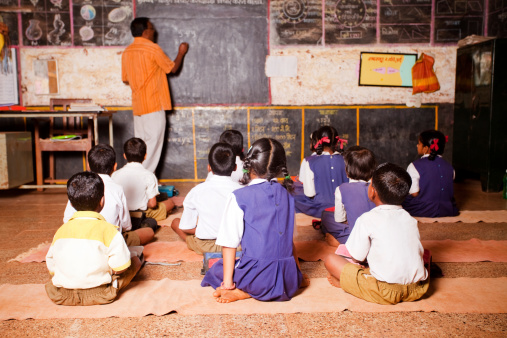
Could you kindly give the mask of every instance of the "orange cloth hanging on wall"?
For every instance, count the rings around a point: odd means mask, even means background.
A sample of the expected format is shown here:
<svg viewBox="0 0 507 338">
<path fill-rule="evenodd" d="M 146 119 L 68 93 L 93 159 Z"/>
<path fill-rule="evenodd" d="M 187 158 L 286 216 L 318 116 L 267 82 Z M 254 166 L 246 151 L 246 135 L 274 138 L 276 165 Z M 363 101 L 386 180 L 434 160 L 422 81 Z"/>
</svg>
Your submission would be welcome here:
<svg viewBox="0 0 507 338">
<path fill-rule="evenodd" d="M 434 58 L 423 53 L 412 68 L 412 74 L 413 94 L 424 92 L 429 93 L 434 92 L 440 89 L 439 83 L 435 73 L 433 70 Z"/>
</svg>

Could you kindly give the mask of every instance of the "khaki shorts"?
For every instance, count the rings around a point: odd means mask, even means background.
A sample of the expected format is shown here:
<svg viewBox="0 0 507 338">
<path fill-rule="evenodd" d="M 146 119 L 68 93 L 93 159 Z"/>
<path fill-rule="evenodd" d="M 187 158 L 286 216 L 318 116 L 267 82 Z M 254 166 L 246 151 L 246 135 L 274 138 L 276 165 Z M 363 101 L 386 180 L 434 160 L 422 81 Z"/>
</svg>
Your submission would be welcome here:
<svg viewBox="0 0 507 338">
<path fill-rule="evenodd" d="M 216 245 L 215 240 L 205 240 L 195 237 L 195 235 L 187 235 L 186 238 L 187 247 L 191 250 L 192 250 L 199 254 L 203 254 L 205 252 L 221 252 L 222 247 L 218 245 Z"/>
<path fill-rule="evenodd" d="M 120 275 L 112 275 L 113 282 L 89 289 L 66 289 L 62 287 L 58 287 L 54 286 L 51 280 L 45 285 L 45 288 L 48 296 L 54 303 L 58 305 L 74 306 L 81 305 L 79 306 L 98 305 L 112 303 L 116 298 L 119 291 L 127 286 L 136 274 L 136 267 L 132 264 L 127 270 Z M 112 285 L 115 280 L 117 281 L 117 288 Z"/>
<path fill-rule="evenodd" d="M 154 219 L 158 221 L 165 220 L 167 217 L 167 212 L 165 204 L 161 202 L 158 202 L 156 207 L 154 208 L 148 208 L 145 212 L 146 217 L 154 218 Z"/>
<path fill-rule="evenodd" d="M 138 234 L 134 231 L 127 231 L 122 234 L 126 243 L 128 247 L 133 246 L 140 246 L 141 244 L 140 238 Z"/>
<path fill-rule="evenodd" d="M 414 301 L 421 298 L 427 292 L 429 285 L 429 276 L 426 280 L 406 285 L 398 284 L 392 284 L 376 280 L 370 273 L 370 268 L 361 268 L 361 266 L 350 263 L 346 264 L 340 276 L 340 284 L 343 290 L 357 297 L 367 301 L 383 305 L 390 305 L 402 302 Z"/>
</svg>

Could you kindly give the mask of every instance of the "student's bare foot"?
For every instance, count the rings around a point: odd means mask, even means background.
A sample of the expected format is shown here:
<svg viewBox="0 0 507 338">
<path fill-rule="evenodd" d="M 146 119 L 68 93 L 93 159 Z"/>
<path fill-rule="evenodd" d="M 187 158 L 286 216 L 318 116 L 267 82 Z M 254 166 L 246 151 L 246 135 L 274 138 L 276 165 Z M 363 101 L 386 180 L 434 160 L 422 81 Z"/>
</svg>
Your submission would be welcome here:
<svg viewBox="0 0 507 338">
<path fill-rule="evenodd" d="M 215 291 L 213 293 L 213 297 L 217 298 L 221 296 L 222 291 L 221 287 L 217 287 Z"/>
<path fill-rule="evenodd" d="M 221 296 L 216 298 L 216 301 L 220 303 L 228 303 L 249 298 L 251 298 L 251 296 L 247 293 L 237 288 L 233 290 L 221 290 Z"/>
<path fill-rule="evenodd" d="M 329 233 L 326 233 L 325 235 L 325 239 L 328 245 L 335 247 L 338 247 L 340 244 L 340 242 L 334 237 Z"/>
<path fill-rule="evenodd" d="M 340 281 L 335 277 L 329 274 L 327 278 L 330 284 L 338 288 L 341 288 Z"/>
<path fill-rule="evenodd" d="M 303 278 L 301 284 L 300 283 L 300 288 L 305 288 L 309 286 L 310 284 L 310 279 L 307 274 L 303 274 Z"/>
</svg>

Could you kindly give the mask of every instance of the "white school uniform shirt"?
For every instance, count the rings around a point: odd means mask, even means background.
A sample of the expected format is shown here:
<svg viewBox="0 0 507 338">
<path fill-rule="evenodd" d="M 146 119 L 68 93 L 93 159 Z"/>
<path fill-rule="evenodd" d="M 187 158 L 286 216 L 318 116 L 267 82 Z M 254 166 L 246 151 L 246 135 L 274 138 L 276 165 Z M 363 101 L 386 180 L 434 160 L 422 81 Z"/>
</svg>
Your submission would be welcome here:
<svg viewBox="0 0 507 338">
<path fill-rule="evenodd" d="M 362 215 L 358 218 L 352 231 L 345 245 L 352 257 L 360 262 L 367 259 L 371 273 L 377 280 L 386 282 L 406 285 L 424 280 L 428 277 L 428 271 L 424 268 L 423 257 L 424 250 L 422 246 L 416 220 L 400 206 L 392 205 L 380 205 Z"/>
<path fill-rule="evenodd" d="M 299 179 L 303 184 L 304 194 L 308 197 L 314 197 L 316 194 L 314 180 L 314 174 L 312 170 L 310 168 L 308 161 L 304 158 L 301 164 L 299 175 Z M 319 156 L 329 155 L 327 156 L 331 155 L 327 152 L 322 152 L 323 153 Z"/>
<path fill-rule="evenodd" d="M 187 195 L 183 203 L 184 210 L 180 221 L 179 228 L 185 230 L 196 228 L 195 236 L 200 239 L 216 239 L 228 196 L 235 190 L 243 187 L 238 183 L 233 181 L 230 176 L 225 176 L 213 175 L 204 182 L 194 187 Z"/>
<path fill-rule="evenodd" d="M 420 191 L 419 180 L 420 182 L 420 175 L 419 173 L 413 164 L 411 162 L 407 168 L 407 171 L 409 174 L 412 180 L 412 184 L 410 190 L 409 189 L 409 194 L 415 193 Z M 429 154 L 424 154 L 426 155 L 421 156 L 421 158 L 424 158 L 429 156 Z M 455 176 L 454 170 L 453 173 L 453 180 Z M 436 156 L 441 157 L 441 154 Z"/>
<path fill-rule="evenodd" d="M 345 222 L 347 219 L 346 215 L 346 211 L 343 203 L 342 202 L 342 196 L 338 186 L 335 191 L 335 207 L 334 220 L 337 222 Z M 369 183 L 363 180 L 361 180 L 349 179 L 349 183 L 360 182 L 367 183 Z"/>
<path fill-rule="evenodd" d="M 158 187 L 158 181 L 155 175 L 150 171 L 144 168 L 142 164 L 137 162 L 129 162 L 123 167 L 112 174 L 112 178 L 114 181 L 122 186 L 127 200 L 128 209 L 132 211 L 137 210 L 146 210 L 147 208 L 148 201 L 159 194 Z"/>
<path fill-rule="evenodd" d="M 236 170 L 232 172 L 231 176 L 230 176 L 233 181 L 239 183 L 240 179 L 244 178 L 243 177 L 243 162 L 238 155 L 237 157 L 236 155 Z M 209 171 L 206 180 L 207 181 L 214 175 L 212 171 Z"/>
<path fill-rule="evenodd" d="M 98 174 L 104 182 L 104 193 L 105 201 L 104 206 L 100 213 L 104 217 L 107 222 L 119 227 L 120 232 L 130 231 L 132 227 L 129 211 L 125 195 L 122 186 L 114 182 L 112 178 L 108 175 L 102 174 Z M 63 223 L 67 223 L 77 210 L 71 205 L 69 200 L 64 213 Z"/>
</svg>

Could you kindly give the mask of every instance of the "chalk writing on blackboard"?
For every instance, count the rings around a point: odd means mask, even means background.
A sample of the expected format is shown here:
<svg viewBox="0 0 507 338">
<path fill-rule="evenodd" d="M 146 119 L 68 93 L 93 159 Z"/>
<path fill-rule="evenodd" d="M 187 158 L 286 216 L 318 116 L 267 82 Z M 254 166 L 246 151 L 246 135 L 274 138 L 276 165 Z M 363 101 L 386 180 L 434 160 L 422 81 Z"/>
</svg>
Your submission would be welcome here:
<svg viewBox="0 0 507 338">
<path fill-rule="evenodd" d="M 22 27 L 23 45 L 28 46 L 69 46 L 72 44 L 70 19 L 69 4 L 69 0 L 48 1 L 36 0 L 22 0 L 21 4 L 33 10 L 33 13 L 22 13 Z"/>
<path fill-rule="evenodd" d="M 376 43 L 377 2 L 373 0 L 338 0 L 326 2 L 325 9 L 325 38 L 326 44 L 357 44 Z"/>
<path fill-rule="evenodd" d="M 90 0 L 78 0 L 73 2 L 74 44 L 82 46 L 98 46 L 127 45 L 132 42 L 132 37 L 130 33 L 130 23 L 133 18 L 133 5 L 131 1 L 122 1 L 116 2 L 112 1 Z"/>
<path fill-rule="evenodd" d="M 464 1 L 452 0 L 438 0 L 435 5 L 435 15 L 434 38 L 434 43 L 442 43 L 455 42 L 469 35 L 483 35 L 484 0 L 468 0 Z"/>
<path fill-rule="evenodd" d="M 272 44 L 276 45 L 301 44 L 322 44 L 322 0 L 274 0 L 270 2 L 271 8 L 271 20 Z"/>
<path fill-rule="evenodd" d="M 301 148 L 302 144 L 301 135 L 302 122 L 300 109 L 267 109 L 250 110 L 250 139 L 252 143 L 261 138 L 272 138 L 278 140 L 283 146 L 286 153 L 289 172 L 296 173 L 299 169 L 301 158 Z"/>
<path fill-rule="evenodd" d="M 431 0 L 381 0 L 380 5 L 379 21 L 380 23 L 380 42 L 385 43 L 429 43 L 431 32 L 431 11 L 432 9 Z"/>
</svg>

